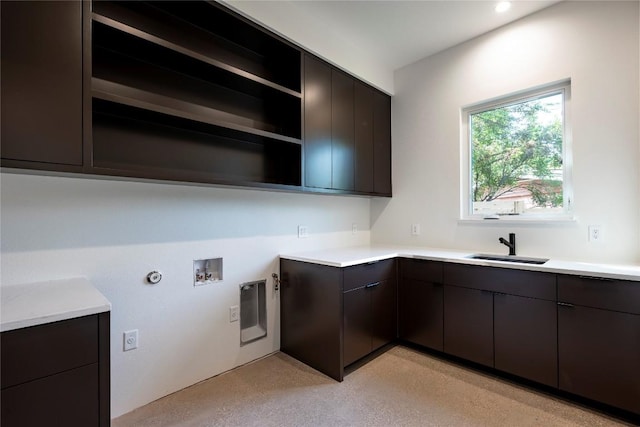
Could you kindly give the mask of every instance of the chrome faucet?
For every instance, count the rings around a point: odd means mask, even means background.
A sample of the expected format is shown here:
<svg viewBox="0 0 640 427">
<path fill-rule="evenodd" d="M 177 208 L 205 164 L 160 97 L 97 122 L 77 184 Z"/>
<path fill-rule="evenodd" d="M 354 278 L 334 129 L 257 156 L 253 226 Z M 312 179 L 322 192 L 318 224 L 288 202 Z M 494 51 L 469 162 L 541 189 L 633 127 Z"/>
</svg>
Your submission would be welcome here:
<svg viewBox="0 0 640 427">
<path fill-rule="evenodd" d="M 511 255 L 515 256 L 516 254 L 516 242 L 515 233 L 509 233 L 509 241 L 508 241 L 502 237 L 499 238 L 499 242 L 503 244 L 509 248 L 509 255 Z"/>
</svg>

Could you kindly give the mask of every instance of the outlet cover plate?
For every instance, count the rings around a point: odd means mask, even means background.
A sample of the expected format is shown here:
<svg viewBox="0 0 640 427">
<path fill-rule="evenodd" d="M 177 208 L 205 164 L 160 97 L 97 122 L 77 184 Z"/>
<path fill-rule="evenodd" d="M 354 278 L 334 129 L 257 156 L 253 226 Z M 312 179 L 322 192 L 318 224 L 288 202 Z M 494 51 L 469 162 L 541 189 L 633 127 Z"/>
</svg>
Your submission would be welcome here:
<svg viewBox="0 0 640 427">
<path fill-rule="evenodd" d="M 138 329 L 133 329 L 135 330 L 124 331 L 123 336 L 123 351 L 129 351 L 138 348 Z"/>
<path fill-rule="evenodd" d="M 235 305 L 236 306 L 231 306 L 229 309 L 229 322 L 235 322 L 239 321 L 240 314 L 239 311 L 239 306 Z"/>
<path fill-rule="evenodd" d="M 588 236 L 589 242 L 596 243 L 600 243 L 603 239 L 602 226 L 598 225 L 589 225 L 588 228 Z"/>
</svg>

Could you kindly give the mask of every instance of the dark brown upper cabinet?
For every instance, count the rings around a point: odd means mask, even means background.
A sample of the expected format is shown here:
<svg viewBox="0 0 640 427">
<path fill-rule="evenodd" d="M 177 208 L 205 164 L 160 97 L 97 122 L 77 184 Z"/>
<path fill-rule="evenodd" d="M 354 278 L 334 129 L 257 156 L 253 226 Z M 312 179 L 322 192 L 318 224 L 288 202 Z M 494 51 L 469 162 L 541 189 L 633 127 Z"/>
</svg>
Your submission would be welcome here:
<svg viewBox="0 0 640 427">
<path fill-rule="evenodd" d="M 391 161 L 392 157 L 391 142 L 391 98 L 383 93 L 375 91 L 373 96 L 374 116 L 373 137 L 374 159 L 374 188 L 373 192 L 378 195 L 388 196 L 392 196 L 392 179 L 391 172 L 392 168 Z"/>
<path fill-rule="evenodd" d="M 92 151 L 90 172 L 100 174 L 236 185 L 295 188 L 301 186 L 301 117 L 302 105 L 301 82 L 301 51 L 218 5 L 207 2 L 106 2 L 93 2 L 92 25 Z"/>
<path fill-rule="evenodd" d="M 355 158 L 355 191 L 385 196 L 392 196 L 391 175 L 391 101 L 390 97 L 361 83 L 356 83 L 355 116 L 356 151 Z"/>
<path fill-rule="evenodd" d="M 304 50 L 215 1 L 89 1 L 24 2 L 2 1 L 2 82 L 2 166 L 195 183 L 233 185 L 283 190 L 390 196 L 390 171 L 386 170 L 385 142 L 390 119 L 383 105 L 390 98 L 368 87 L 373 101 L 366 106 L 370 130 L 367 139 L 367 154 L 356 154 L 357 86 L 357 79 L 307 54 Z M 372 171 L 365 187 L 359 188 L 355 165 L 364 161 Z"/>
<path fill-rule="evenodd" d="M 370 87 L 324 62 L 310 55 L 305 55 L 305 136 L 304 140 L 305 160 L 305 187 L 340 191 L 358 194 L 391 196 L 391 164 L 390 97 Z"/>
<path fill-rule="evenodd" d="M 80 172 L 83 161 L 82 136 L 82 88 L 83 78 L 82 55 L 82 1 L 2 1 L 0 5 L 1 25 L 1 105 L 2 115 L 1 132 L 2 144 L 1 148 L 2 166 L 72 171 Z"/>
<path fill-rule="evenodd" d="M 331 67 L 312 57 L 305 55 L 304 75 L 305 79 L 304 106 L 304 126 L 305 134 L 304 143 L 305 165 L 305 186 L 310 187 L 327 189 L 332 188 L 332 141 L 331 136 L 332 114 Z"/>
<path fill-rule="evenodd" d="M 371 194 L 374 190 L 374 147 L 373 143 L 374 137 L 373 90 L 362 83 L 357 83 L 355 87 L 355 156 L 356 160 L 355 165 L 355 188 L 359 191 Z"/>
<path fill-rule="evenodd" d="M 331 87 L 332 95 L 331 126 L 332 179 L 332 188 L 340 190 L 354 191 L 354 79 L 338 70 L 332 69 L 332 83 Z"/>
<path fill-rule="evenodd" d="M 354 82 L 353 78 L 331 67 L 327 64 L 306 54 L 305 59 L 305 142 L 305 187 L 354 191 Z"/>
</svg>

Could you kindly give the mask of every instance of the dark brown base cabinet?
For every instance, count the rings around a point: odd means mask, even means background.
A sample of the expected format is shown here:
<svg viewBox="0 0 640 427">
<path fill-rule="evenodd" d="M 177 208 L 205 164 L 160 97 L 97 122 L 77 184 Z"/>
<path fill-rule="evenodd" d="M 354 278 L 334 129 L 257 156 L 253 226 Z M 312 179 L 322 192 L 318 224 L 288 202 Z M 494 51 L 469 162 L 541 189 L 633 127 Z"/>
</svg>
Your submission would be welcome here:
<svg viewBox="0 0 640 427">
<path fill-rule="evenodd" d="M 374 263 L 342 268 L 282 259 L 280 264 L 282 285 L 281 292 L 281 350 L 334 379 L 342 382 L 345 367 L 397 339 L 396 260 L 385 260 Z"/>
<path fill-rule="evenodd" d="M 503 294 L 494 294 L 494 367 L 499 370 L 553 387 L 557 387 L 557 313 L 556 302 L 532 298 Z"/>
<path fill-rule="evenodd" d="M 565 276 L 558 276 L 558 305 L 559 389 L 630 411 L 640 415 L 640 283 Z"/>
<path fill-rule="evenodd" d="M 344 366 L 349 365 L 385 345 L 395 340 L 397 336 L 396 309 L 396 290 L 395 281 L 393 279 L 375 282 L 343 293 L 344 303 Z"/>
<path fill-rule="evenodd" d="M 396 317 L 398 337 L 402 341 L 476 363 L 501 372 L 626 411 L 624 416 L 640 417 L 640 282 L 591 278 L 541 272 L 414 259 L 398 259 L 397 310 L 394 260 L 343 268 L 339 268 L 282 259 L 281 264 L 282 281 L 281 306 L 281 347 L 283 351 L 337 380 L 342 380 L 345 367 L 395 339 Z"/>
<path fill-rule="evenodd" d="M 554 274 L 468 265 L 444 264 L 444 352 L 511 374 L 557 388 L 557 326 L 556 303 L 556 278 Z"/>
<path fill-rule="evenodd" d="M 399 310 L 399 337 L 403 340 L 439 351 L 443 351 L 443 295 L 442 274 L 443 266 L 441 262 L 431 261 L 422 261 L 410 259 L 400 259 L 399 274 L 400 278 L 398 286 Z"/>
<path fill-rule="evenodd" d="M 34 427 L 38 426 L 67 427 L 108 427 L 110 423 L 109 312 L 98 314 L 1 333 L 1 353 L 2 382 L 0 424 L 4 427 Z"/>
<path fill-rule="evenodd" d="M 489 367 L 494 367 L 493 316 L 493 296 L 492 292 L 446 285 L 444 289 L 444 352 Z"/>
</svg>

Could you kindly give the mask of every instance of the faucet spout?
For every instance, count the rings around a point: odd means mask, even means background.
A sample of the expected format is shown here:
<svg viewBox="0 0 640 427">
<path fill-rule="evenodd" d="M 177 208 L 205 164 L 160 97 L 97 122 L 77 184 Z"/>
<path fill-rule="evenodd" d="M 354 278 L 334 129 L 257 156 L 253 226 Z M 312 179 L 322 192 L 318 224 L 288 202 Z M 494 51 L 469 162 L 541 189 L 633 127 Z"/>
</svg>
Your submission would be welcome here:
<svg viewBox="0 0 640 427">
<path fill-rule="evenodd" d="M 516 244 L 515 233 L 510 233 L 509 236 L 509 241 L 508 241 L 502 237 L 499 238 L 499 242 L 503 244 L 509 248 L 509 255 L 516 255 Z"/>
</svg>

